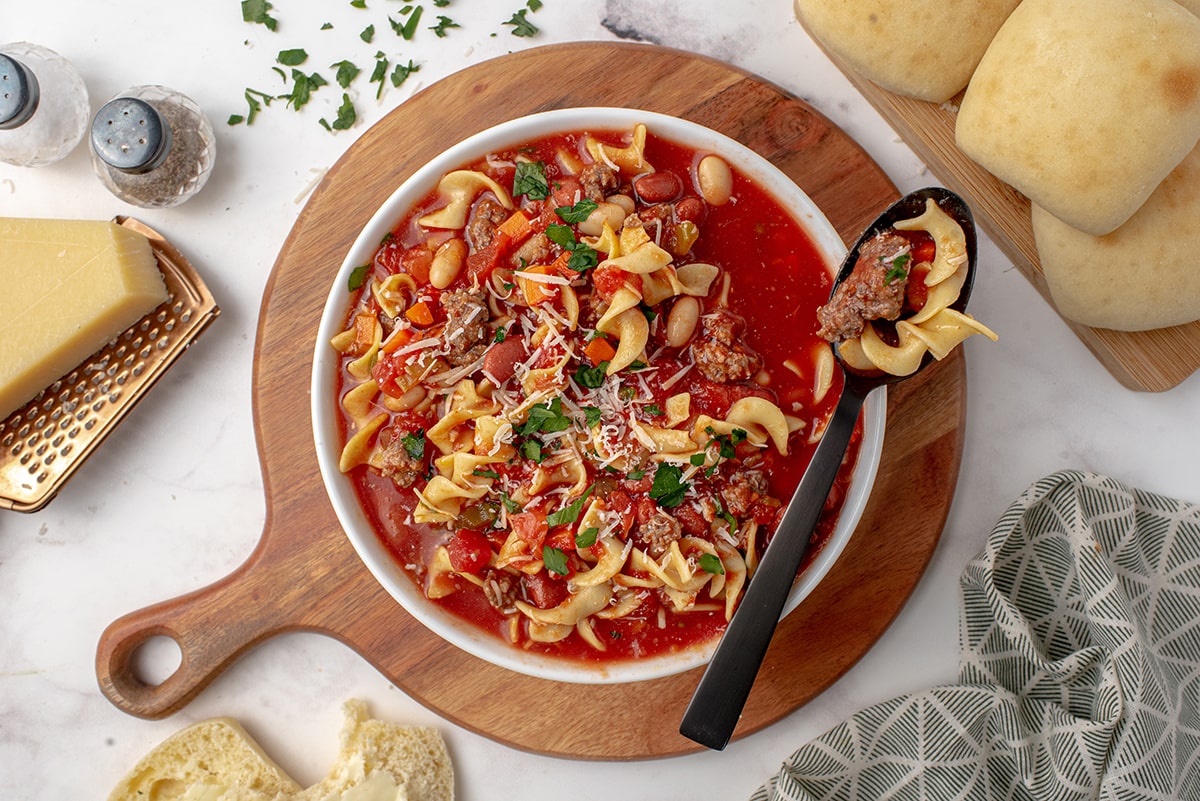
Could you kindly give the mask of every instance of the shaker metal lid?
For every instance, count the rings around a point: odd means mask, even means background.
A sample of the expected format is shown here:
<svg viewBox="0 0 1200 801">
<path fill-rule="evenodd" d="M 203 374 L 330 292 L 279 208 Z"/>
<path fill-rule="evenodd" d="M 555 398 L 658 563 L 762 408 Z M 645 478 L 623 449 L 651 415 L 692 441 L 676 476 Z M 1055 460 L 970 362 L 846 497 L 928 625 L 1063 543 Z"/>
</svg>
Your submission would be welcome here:
<svg viewBox="0 0 1200 801">
<path fill-rule="evenodd" d="M 9 130 L 14 129 L 26 123 L 37 109 L 40 95 L 39 85 L 35 75 L 25 65 L 8 55 L 0 53 L 0 130 Z"/>
<path fill-rule="evenodd" d="M 99 111 L 93 120 L 91 131 L 91 143 L 98 157 L 114 168 L 133 173 L 147 172 L 159 166 L 165 159 L 171 147 L 171 130 L 155 107 L 140 98 L 120 97 L 107 102 Z"/>
</svg>

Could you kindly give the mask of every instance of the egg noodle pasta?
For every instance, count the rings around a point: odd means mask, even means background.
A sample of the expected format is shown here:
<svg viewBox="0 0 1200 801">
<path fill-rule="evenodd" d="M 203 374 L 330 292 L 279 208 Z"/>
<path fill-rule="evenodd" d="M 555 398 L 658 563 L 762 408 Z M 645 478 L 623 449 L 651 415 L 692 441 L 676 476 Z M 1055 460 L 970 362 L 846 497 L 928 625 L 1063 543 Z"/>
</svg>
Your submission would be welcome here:
<svg viewBox="0 0 1200 801">
<path fill-rule="evenodd" d="M 429 598 L 518 646 L 586 659 L 635 657 L 684 647 L 713 638 L 731 616 L 811 452 L 810 428 L 827 417 L 840 389 L 827 364 L 829 350 L 811 326 L 790 340 L 769 333 L 798 308 L 815 311 L 832 279 L 804 230 L 766 193 L 733 171 L 718 204 L 707 201 L 694 167 L 708 154 L 663 141 L 639 124 L 632 131 L 568 132 L 513 147 L 448 172 L 386 237 L 350 295 L 345 327 L 330 343 L 343 358 L 338 390 L 344 447 L 341 462 L 380 537 Z M 822 522 L 823 537 L 831 533 L 839 506 L 833 502 Z M 854 462 L 853 448 L 840 480 L 844 489 Z"/>
<path fill-rule="evenodd" d="M 851 274 L 840 286 L 829 303 L 818 311 L 822 336 L 838 344 L 839 356 L 851 369 L 865 373 L 878 372 L 905 377 L 917 371 L 927 354 L 940 361 L 968 337 L 979 333 L 994 341 L 998 335 L 969 315 L 951 308 L 959 297 L 970 269 L 966 237 L 959 223 L 930 198 L 926 199 L 924 211 L 916 217 L 899 221 L 864 244 Z M 910 240 L 904 232 L 916 233 Z"/>
</svg>

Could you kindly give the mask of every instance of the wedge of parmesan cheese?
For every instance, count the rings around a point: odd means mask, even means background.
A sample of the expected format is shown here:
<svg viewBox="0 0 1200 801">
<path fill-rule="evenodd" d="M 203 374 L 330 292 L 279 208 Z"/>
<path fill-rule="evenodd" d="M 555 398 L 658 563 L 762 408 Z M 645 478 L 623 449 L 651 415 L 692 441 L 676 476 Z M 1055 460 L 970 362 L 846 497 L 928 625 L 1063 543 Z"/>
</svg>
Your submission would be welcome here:
<svg viewBox="0 0 1200 801">
<path fill-rule="evenodd" d="M 0 218 L 0 420 L 6 417 L 167 299 L 167 292 L 148 240 L 141 234 L 111 222 L 67 220 Z"/>
</svg>

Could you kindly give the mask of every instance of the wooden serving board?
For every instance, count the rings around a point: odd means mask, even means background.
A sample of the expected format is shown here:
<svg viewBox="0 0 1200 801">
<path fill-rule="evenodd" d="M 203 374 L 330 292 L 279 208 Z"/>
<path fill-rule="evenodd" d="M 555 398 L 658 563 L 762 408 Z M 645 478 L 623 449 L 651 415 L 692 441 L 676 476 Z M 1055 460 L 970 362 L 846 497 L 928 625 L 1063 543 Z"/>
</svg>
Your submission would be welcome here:
<svg viewBox="0 0 1200 801">
<path fill-rule="evenodd" d="M 318 186 L 281 250 L 262 303 L 254 378 L 255 419 L 268 510 L 262 537 L 252 556 L 230 576 L 208 587 L 123 617 L 109 626 L 99 641 L 96 667 L 101 689 L 116 706 L 134 715 L 157 719 L 177 711 L 246 650 L 281 631 L 318 631 L 345 642 L 412 697 L 453 722 L 510 746 L 539 753 L 585 759 L 648 759 L 700 750 L 676 731 L 701 670 L 637 684 L 611 685 L 559 684 L 516 674 L 477 659 L 440 640 L 402 610 L 364 568 L 339 527 L 318 475 L 309 416 L 310 355 L 329 284 L 362 224 L 405 177 L 453 141 L 515 116 L 564 106 L 621 105 L 677 115 L 727 133 L 771 159 L 808 191 L 848 241 L 898 194 L 890 181 L 855 143 L 805 103 L 751 75 L 695 55 L 648 46 L 579 43 L 530 50 L 469 68 L 427 88 L 363 134 Z M 886 442 L 872 501 L 844 555 L 808 600 L 782 623 L 735 736 L 743 736 L 779 720 L 829 686 L 865 653 L 893 620 L 923 573 L 942 530 L 957 480 L 965 409 L 965 365 L 959 354 L 895 389 L 889 397 Z M 156 687 L 140 682 L 130 665 L 137 647 L 157 634 L 177 641 L 184 656 L 177 672 Z"/>
<path fill-rule="evenodd" d="M 972 207 L 977 222 L 1050 305 L 1054 306 L 1040 263 L 1032 229 L 1029 199 L 984 169 L 959 150 L 955 143 L 955 125 L 962 94 L 941 105 L 897 95 L 864 78 L 827 49 L 826 54 L 946 186 L 961 194 Z M 1065 323 L 1120 383 L 1133 390 L 1158 392 L 1172 389 L 1200 367 L 1200 322 L 1141 332 L 1127 332 L 1087 327 L 1064 318 Z"/>
</svg>

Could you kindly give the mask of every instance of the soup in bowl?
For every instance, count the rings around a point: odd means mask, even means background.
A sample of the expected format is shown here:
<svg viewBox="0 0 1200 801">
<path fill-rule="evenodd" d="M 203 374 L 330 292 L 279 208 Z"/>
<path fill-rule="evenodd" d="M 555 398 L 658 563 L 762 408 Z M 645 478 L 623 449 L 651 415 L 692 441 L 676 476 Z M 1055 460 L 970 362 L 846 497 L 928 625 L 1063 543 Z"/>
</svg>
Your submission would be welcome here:
<svg viewBox="0 0 1200 801">
<path fill-rule="evenodd" d="M 709 659 L 815 448 L 842 386 L 828 343 L 818 337 L 815 310 L 825 302 L 845 248 L 836 231 L 802 190 L 769 162 L 730 138 L 685 120 L 633 109 L 582 108 L 545 112 L 495 126 L 451 147 L 405 180 L 360 232 L 333 282 L 316 341 L 312 388 L 313 433 L 322 476 L 338 519 L 365 565 L 403 608 L 444 639 L 494 664 L 545 679 L 595 683 L 647 680 L 693 668 Z M 853 532 L 869 495 L 882 444 L 885 400 L 877 393 L 868 405 L 784 612 L 793 610 L 831 568 Z"/>
</svg>

